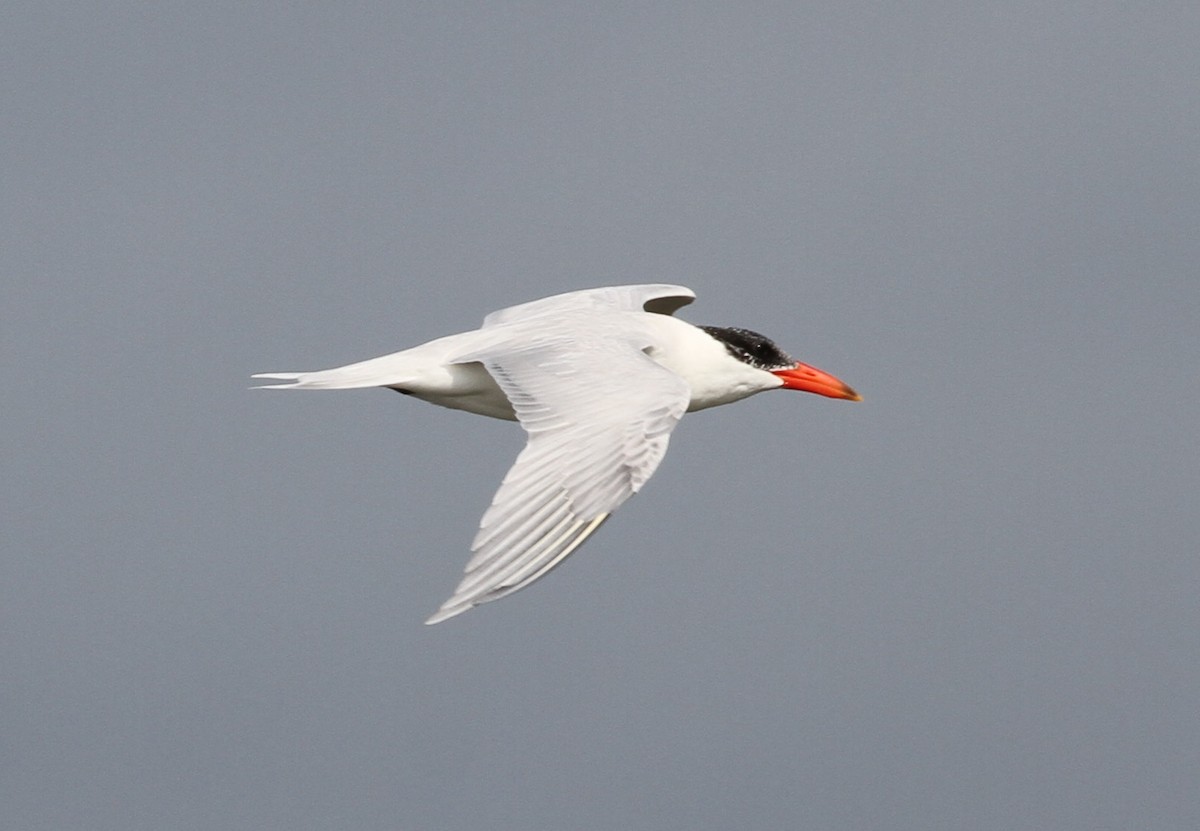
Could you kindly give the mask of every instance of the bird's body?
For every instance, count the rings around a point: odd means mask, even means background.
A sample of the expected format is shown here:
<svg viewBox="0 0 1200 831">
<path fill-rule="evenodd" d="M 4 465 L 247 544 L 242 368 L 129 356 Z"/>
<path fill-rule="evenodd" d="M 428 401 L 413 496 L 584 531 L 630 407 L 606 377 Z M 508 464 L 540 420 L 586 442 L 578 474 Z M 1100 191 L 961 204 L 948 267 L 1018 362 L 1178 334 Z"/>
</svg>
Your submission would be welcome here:
<svg viewBox="0 0 1200 831">
<path fill-rule="evenodd" d="M 488 314 L 481 329 L 437 339 L 404 351 L 325 371 L 255 375 L 290 382 L 266 388 L 312 389 L 389 388 L 444 407 L 521 422 L 530 438 L 482 519 L 465 576 L 453 595 L 428 622 L 434 623 L 523 588 L 560 563 L 651 476 L 664 455 L 670 433 L 683 413 L 729 403 L 765 390 L 786 387 L 857 401 L 858 395 L 832 376 L 793 361 L 766 338 L 744 330 L 694 326 L 670 315 L 695 297 L 689 289 L 666 284 L 600 288 L 562 294 Z"/>
</svg>

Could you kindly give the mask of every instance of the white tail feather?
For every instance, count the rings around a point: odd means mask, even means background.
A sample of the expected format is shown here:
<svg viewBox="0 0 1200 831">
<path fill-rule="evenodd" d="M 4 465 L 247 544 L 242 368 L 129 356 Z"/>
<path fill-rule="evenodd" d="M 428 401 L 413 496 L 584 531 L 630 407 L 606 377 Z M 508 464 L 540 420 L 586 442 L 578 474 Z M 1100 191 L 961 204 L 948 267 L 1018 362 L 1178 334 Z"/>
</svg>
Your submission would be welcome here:
<svg viewBox="0 0 1200 831">
<path fill-rule="evenodd" d="M 298 388 L 303 385 L 299 380 L 303 373 L 261 373 L 250 376 L 255 379 L 262 379 L 285 380 L 292 381 L 292 383 L 280 384 L 260 385 L 252 388 L 255 389 L 285 389 Z"/>
<path fill-rule="evenodd" d="M 307 372 L 269 373 L 254 374 L 252 378 L 287 381 L 291 383 L 260 386 L 259 389 L 350 389 L 397 386 L 413 380 L 416 375 L 412 369 L 412 361 L 401 358 L 396 354 L 331 369 Z"/>
<path fill-rule="evenodd" d="M 336 369 L 331 370 L 301 373 L 268 373 L 256 374 L 251 377 L 256 378 L 290 381 L 292 383 L 265 385 L 256 388 L 261 389 L 350 389 L 386 386 L 378 376 Z"/>
</svg>

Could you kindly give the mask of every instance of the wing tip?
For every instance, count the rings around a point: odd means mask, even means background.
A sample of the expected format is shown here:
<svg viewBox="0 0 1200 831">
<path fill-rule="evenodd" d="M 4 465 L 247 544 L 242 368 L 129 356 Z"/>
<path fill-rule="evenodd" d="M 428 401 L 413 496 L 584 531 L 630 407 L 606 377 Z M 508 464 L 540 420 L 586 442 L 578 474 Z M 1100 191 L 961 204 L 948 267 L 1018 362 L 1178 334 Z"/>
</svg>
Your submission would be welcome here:
<svg viewBox="0 0 1200 831">
<path fill-rule="evenodd" d="M 587 520 L 578 521 L 571 531 L 559 538 L 559 544 L 550 548 L 553 556 L 543 563 L 535 561 L 533 569 L 528 565 L 514 573 L 505 573 L 502 580 L 476 587 L 448 599 L 435 613 L 425 620 L 425 625 L 434 625 L 459 615 L 485 603 L 497 600 L 523 589 L 545 576 L 581 545 L 611 516 L 611 512 L 605 512 Z"/>
<path fill-rule="evenodd" d="M 472 603 L 465 605 L 448 601 L 432 615 L 423 622 L 428 626 L 434 625 L 445 621 L 469 610 L 478 604 Z"/>
</svg>

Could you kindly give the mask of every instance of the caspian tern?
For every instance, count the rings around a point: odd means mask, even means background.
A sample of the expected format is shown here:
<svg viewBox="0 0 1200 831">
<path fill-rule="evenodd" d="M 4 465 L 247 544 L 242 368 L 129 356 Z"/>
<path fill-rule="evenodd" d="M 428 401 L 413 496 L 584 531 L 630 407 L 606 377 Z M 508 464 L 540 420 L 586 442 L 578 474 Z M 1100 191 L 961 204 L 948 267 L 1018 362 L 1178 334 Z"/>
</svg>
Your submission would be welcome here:
<svg viewBox="0 0 1200 831">
<path fill-rule="evenodd" d="M 528 434 L 527 443 L 483 515 L 464 576 L 452 595 L 426 623 L 436 623 L 529 586 L 562 562 L 655 473 L 666 451 L 670 433 L 684 413 L 730 403 L 769 389 L 793 389 L 857 402 L 861 397 L 836 377 L 792 359 L 767 338 L 742 328 L 696 327 L 671 315 L 696 297 L 690 289 L 673 285 L 629 285 L 569 292 L 487 314 L 480 329 L 435 340 L 407 350 L 332 369 L 310 372 L 257 374 L 255 378 L 289 381 L 265 389 L 317 389 L 388 388 L 441 406 L 519 422 Z"/>
</svg>

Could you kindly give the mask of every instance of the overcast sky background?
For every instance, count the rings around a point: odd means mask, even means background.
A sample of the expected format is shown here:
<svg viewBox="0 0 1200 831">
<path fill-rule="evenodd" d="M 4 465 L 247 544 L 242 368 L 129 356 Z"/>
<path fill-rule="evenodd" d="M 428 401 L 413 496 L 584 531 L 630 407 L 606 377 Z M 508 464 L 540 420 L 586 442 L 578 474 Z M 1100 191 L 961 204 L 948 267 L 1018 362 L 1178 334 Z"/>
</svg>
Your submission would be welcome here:
<svg viewBox="0 0 1200 831">
<path fill-rule="evenodd" d="M 0 29 L 3 555 L 0 561 L 0 803 L 6 829 L 172 829 L 1197 829 L 1200 812 L 1200 5 L 1181 3 L 860 3 L 7 3 Z M 455 586 L 480 514 L 524 440 L 519 428 L 381 392 L 251 393 L 251 372 L 326 368 L 476 327 L 487 311 L 563 290 L 630 282 L 682 282 L 700 295 L 685 319 L 753 328 L 861 390 L 860 405 L 780 392 L 683 419 L 659 474 L 574 558 L 536 587 L 433 628 L 421 624 Z"/>
</svg>

